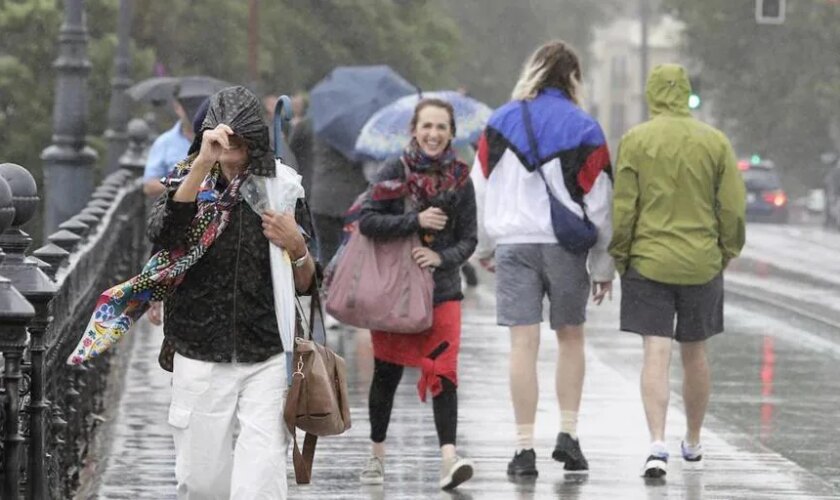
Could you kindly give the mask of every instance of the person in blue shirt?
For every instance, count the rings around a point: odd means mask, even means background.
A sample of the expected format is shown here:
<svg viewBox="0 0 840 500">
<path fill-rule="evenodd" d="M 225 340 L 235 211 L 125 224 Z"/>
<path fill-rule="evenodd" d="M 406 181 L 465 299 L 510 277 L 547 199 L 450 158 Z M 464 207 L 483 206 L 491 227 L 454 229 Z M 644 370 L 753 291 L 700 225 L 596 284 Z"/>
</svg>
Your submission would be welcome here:
<svg viewBox="0 0 840 500">
<path fill-rule="evenodd" d="M 144 183 L 143 192 L 148 197 L 155 199 L 165 190 L 161 180 L 171 172 L 177 163 L 186 158 L 194 137 L 192 117 L 186 110 L 186 106 L 177 100 L 173 100 L 173 108 L 179 119 L 177 123 L 169 130 L 157 137 L 150 148 L 144 171 Z"/>
<path fill-rule="evenodd" d="M 161 181 L 173 170 L 176 164 L 186 158 L 190 147 L 194 139 L 194 130 L 199 129 L 206 113 L 210 98 L 204 97 L 173 99 L 173 107 L 180 120 L 169 130 L 160 135 L 153 143 L 150 149 L 144 171 L 144 194 L 148 197 L 156 200 L 166 189 Z M 163 321 L 162 302 L 153 301 L 147 315 L 151 323 L 156 326 L 161 326 Z"/>
</svg>

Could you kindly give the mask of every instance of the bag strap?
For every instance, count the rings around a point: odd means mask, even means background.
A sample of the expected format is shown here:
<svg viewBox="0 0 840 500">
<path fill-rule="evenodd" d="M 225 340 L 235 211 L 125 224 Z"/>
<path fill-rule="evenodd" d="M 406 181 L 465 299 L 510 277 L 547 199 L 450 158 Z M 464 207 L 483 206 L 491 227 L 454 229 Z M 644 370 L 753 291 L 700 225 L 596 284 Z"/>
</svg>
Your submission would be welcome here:
<svg viewBox="0 0 840 500">
<path fill-rule="evenodd" d="M 297 484 L 309 484 L 311 480 L 312 470 L 314 455 L 318 437 L 307 432 L 305 435 L 302 452 L 299 447 L 296 434 L 296 418 L 302 385 L 303 380 L 302 365 L 302 361 L 299 361 L 297 368 L 293 374 L 293 382 L 291 387 L 288 392 L 283 417 L 289 433 L 291 434 L 293 442 L 293 462 L 295 474 L 295 479 Z"/>
<path fill-rule="evenodd" d="M 283 416 L 284 421 L 293 441 L 293 462 L 296 484 L 309 484 L 311 480 L 314 456 L 318 438 L 314 434 L 306 433 L 304 438 L 302 451 L 297 442 L 296 428 L 297 412 L 299 404 L 303 381 L 303 363 L 302 358 L 293 346 L 292 362 L 297 364 L 291 376 L 293 380 L 288 391 Z M 303 324 L 303 338 L 315 341 L 313 334 L 316 322 L 320 319 L 321 329 L 324 333 L 322 344 L 326 346 L 326 330 L 323 318 L 323 309 L 320 296 L 320 280 L 319 280 L 317 269 L 313 277 L 314 290 L 310 302 L 310 312 L 308 320 L 303 310 L 299 295 L 295 293 L 296 310 Z M 303 209 L 313 225 L 312 216 L 307 203 Z M 313 238 L 317 239 L 317 235 L 313 235 Z"/>
<path fill-rule="evenodd" d="M 548 182 L 542 170 L 542 166 L 539 155 L 538 146 L 534 131 L 529 108 L 526 101 L 522 100 L 520 103 L 524 126 L 529 143 L 529 147 L 538 163 L 535 169 L 542 179 L 545 185 L 549 197 L 553 198 L 559 203 L 561 203 L 552 192 Z M 584 205 L 580 203 L 583 213 L 583 217 L 585 221 L 590 222 Z"/>
<path fill-rule="evenodd" d="M 404 176 L 404 182 L 407 183 L 411 174 L 411 171 L 405 159 L 401 155 L 400 161 L 403 166 Z M 413 207 L 413 205 L 409 194 L 406 194 L 404 198 L 404 206 L 403 213 L 409 213 Z"/>
<path fill-rule="evenodd" d="M 318 275 L 317 262 L 316 268 L 313 278 L 313 292 L 311 296 L 308 321 L 303 309 L 300 300 L 300 296 L 295 289 L 296 310 L 303 323 L 303 338 L 314 341 L 326 346 L 327 345 L 326 330 L 324 319 L 324 311 L 320 295 L 321 283 Z M 309 219 L 310 224 L 314 229 L 314 219 L 307 203 L 304 202 L 302 207 L 305 214 Z M 323 332 L 323 338 L 315 338 L 314 333 L 316 326 L 316 320 L 320 320 L 320 332 Z M 312 241 L 315 241 L 316 249 L 319 245 L 317 235 L 317 233 L 312 235 Z"/>
</svg>

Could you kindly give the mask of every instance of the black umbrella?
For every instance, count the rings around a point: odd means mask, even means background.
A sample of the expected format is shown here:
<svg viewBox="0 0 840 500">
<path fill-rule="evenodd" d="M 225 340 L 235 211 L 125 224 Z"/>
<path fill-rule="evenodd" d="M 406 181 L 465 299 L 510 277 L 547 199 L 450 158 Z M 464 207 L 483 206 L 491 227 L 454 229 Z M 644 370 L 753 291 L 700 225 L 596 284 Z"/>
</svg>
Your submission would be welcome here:
<svg viewBox="0 0 840 500">
<path fill-rule="evenodd" d="M 399 98 L 414 93 L 416 89 L 401 76 L 388 66 L 345 66 L 336 68 L 313 88 L 310 94 L 310 106 L 309 110 L 315 134 L 350 159 L 355 158 L 355 144 L 361 128 L 375 112 Z"/>
<path fill-rule="evenodd" d="M 212 77 L 201 75 L 180 77 L 153 77 L 137 83 L 127 90 L 127 94 L 133 99 L 140 102 L 163 103 L 173 98 L 182 99 L 196 99 L 200 101 L 224 88 L 233 86 L 229 83 Z"/>
<path fill-rule="evenodd" d="M 165 102 L 174 97 L 174 92 L 177 87 L 178 79 L 173 77 L 153 77 L 141 81 L 133 85 L 126 90 L 127 95 L 136 101 L 144 102 L 161 103 Z"/>
</svg>

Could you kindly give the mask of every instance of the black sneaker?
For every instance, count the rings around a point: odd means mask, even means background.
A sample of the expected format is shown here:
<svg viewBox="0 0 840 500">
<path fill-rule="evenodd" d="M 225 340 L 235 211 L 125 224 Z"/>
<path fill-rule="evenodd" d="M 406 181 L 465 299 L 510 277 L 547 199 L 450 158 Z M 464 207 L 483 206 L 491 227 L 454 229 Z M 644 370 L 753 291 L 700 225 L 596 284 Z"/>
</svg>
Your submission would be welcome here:
<svg viewBox="0 0 840 500">
<path fill-rule="evenodd" d="M 525 476 L 538 476 L 538 472 L 536 466 L 536 457 L 534 449 L 529 449 L 516 453 L 508 465 L 507 474 L 510 476 L 520 477 Z"/>
<path fill-rule="evenodd" d="M 588 463 L 581 450 L 579 440 L 573 438 L 567 433 L 562 432 L 558 434 L 555 448 L 552 454 L 552 458 L 559 462 L 564 462 L 564 470 L 568 472 L 588 472 Z"/>
<path fill-rule="evenodd" d="M 650 455 L 646 460 L 641 477 L 652 479 L 659 479 L 665 477 L 667 470 L 668 454 L 663 455 Z"/>
</svg>

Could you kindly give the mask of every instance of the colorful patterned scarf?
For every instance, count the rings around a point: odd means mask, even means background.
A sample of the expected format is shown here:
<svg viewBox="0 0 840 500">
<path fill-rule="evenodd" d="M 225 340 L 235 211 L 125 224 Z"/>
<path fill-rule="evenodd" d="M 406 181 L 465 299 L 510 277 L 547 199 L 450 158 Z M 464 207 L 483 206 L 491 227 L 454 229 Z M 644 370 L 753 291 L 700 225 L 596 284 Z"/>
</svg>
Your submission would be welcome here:
<svg viewBox="0 0 840 500">
<path fill-rule="evenodd" d="M 456 190 L 464 185 L 469 176 L 469 166 L 457 159 L 456 153 L 450 144 L 437 158 L 432 158 L 426 155 L 419 146 L 417 140 L 413 138 L 401 157 L 402 162 L 409 168 L 409 174 L 405 180 L 394 179 L 376 183 L 371 187 L 370 195 L 373 200 L 378 201 L 409 197 L 415 205 L 421 205 L 441 193 Z"/>
<path fill-rule="evenodd" d="M 235 177 L 220 195 L 216 188 L 222 168 L 217 162 L 202 183 L 197 199 L 198 211 L 190 225 L 186 247 L 159 251 L 147 262 L 140 274 L 103 292 L 98 299 L 93 315 L 80 341 L 68 359 L 68 364 L 79 365 L 85 361 L 100 355 L 117 342 L 148 309 L 151 301 L 161 301 L 183 281 L 186 271 L 202 257 L 228 224 L 232 207 L 240 199 L 239 188 L 249 173 L 244 172 Z M 176 185 L 190 170 L 192 157 L 178 165 L 173 173 L 164 183 L 170 187 Z"/>
</svg>

